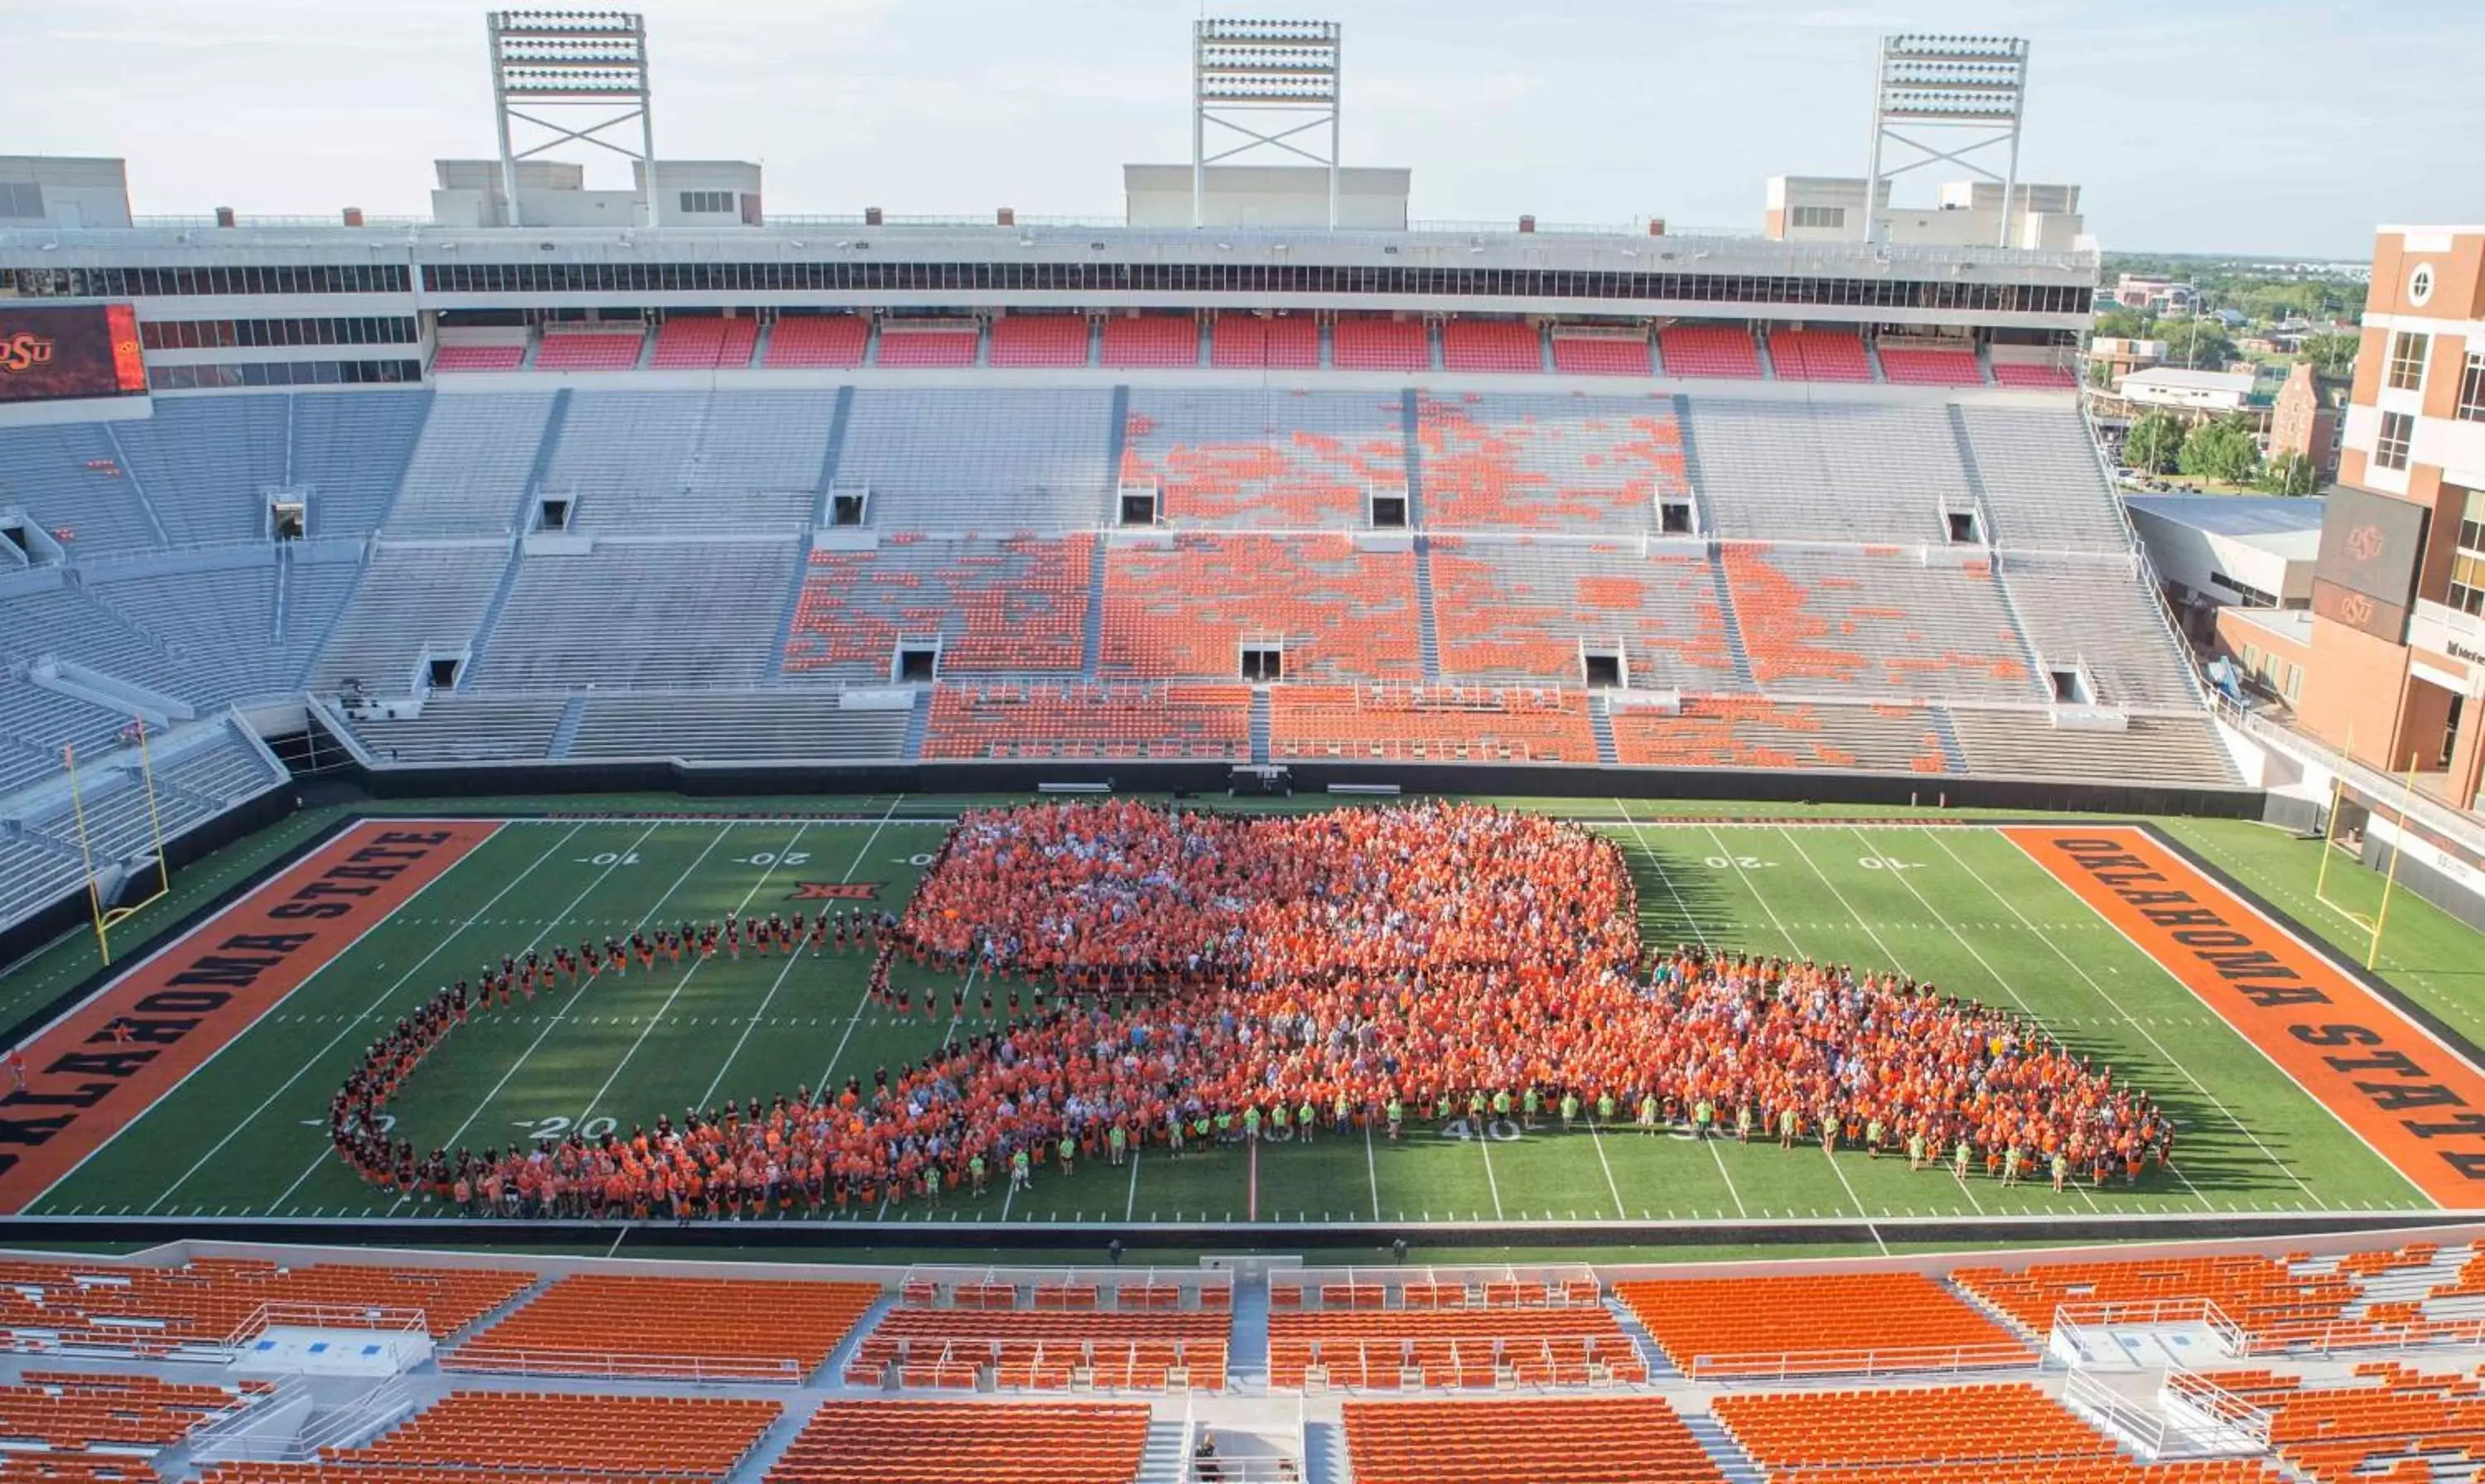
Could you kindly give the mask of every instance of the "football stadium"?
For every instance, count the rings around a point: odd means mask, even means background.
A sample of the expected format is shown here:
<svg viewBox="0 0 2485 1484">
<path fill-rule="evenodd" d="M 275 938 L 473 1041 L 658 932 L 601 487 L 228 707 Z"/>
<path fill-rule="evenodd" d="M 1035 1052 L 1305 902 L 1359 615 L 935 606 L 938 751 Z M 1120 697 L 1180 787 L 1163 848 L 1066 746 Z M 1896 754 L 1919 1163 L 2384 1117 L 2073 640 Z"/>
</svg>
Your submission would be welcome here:
<svg viewBox="0 0 2485 1484">
<path fill-rule="evenodd" d="M 644 19 L 583 10 L 487 15 L 499 155 L 441 162 L 425 219 L 133 215 L 121 160 L 0 156 L 0 1484 L 2202 1484 L 2471 1481 L 2485 1459 L 2485 228 L 2384 227 L 2302 601 L 2268 604 L 2304 674 L 2248 698 L 2132 520 L 2085 364 L 2102 273 L 2074 188 L 2019 178 L 2030 43 L 1998 35 L 1882 39 L 1868 175 L 1774 179 L 1761 230 L 1424 222 L 1406 172 L 1344 163 L 1337 22 L 1189 20 L 1193 159 L 1126 166 L 1123 220 L 763 211 L 759 165 L 658 155 Z M 1926 211 L 1890 204 L 1901 144 L 1974 175 Z M 628 156 L 627 189 L 588 189 L 580 144 Z"/>
</svg>

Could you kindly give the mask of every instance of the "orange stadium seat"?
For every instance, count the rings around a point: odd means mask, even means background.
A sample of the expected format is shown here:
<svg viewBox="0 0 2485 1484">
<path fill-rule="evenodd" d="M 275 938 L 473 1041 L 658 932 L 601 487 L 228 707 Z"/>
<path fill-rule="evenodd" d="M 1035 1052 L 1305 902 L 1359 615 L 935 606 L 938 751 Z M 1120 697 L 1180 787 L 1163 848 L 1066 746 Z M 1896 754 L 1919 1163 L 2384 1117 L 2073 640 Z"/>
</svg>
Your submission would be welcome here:
<svg viewBox="0 0 2485 1484">
<path fill-rule="evenodd" d="M 1068 1295 L 1056 1293 L 1050 1305 L 1039 1287 L 1033 1309 L 945 1308 L 903 1305 L 884 1315 L 845 1365 L 848 1385 L 881 1387 L 893 1375 L 905 1388 L 970 1388 L 987 1384 L 1012 1390 L 1064 1390 L 1080 1381 L 1099 1390 L 1163 1390 L 1175 1385 L 1214 1392 L 1225 1388 L 1231 1314 L 1202 1310 L 1100 1312 L 1064 1308 Z M 1091 1306 L 1099 1296 L 1089 1289 L 1084 1300 Z"/>
<path fill-rule="evenodd" d="M 851 313 L 817 315 L 781 315 L 771 330 L 761 364 L 770 368 L 804 368 L 847 369 L 861 366 L 869 343 L 869 321 Z"/>
<path fill-rule="evenodd" d="M 1023 533 L 1004 537 L 928 541 L 915 532 L 898 532 L 877 549 L 812 551 L 784 648 L 787 674 L 865 666 L 885 680 L 900 640 L 940 636 L 942 674 L 1077 670 L 1080 665 L 1097 546 L 1094 536 L 1048 537 Z"/>
<path fill-rule="evenodd" d="M 1535 325 L 1520 321 L 1454 319 L 1444 322 L 1440 340 L 1443 370 L 1488 373 L 1541 373 L 1543 368 L 1541 334 Z"/>
<path fill-rule="evenodd" d="M 622 331 L 545 331 L 533 364 L 538 370 L 622 370 L 636 367 L 646 340 L 642 330 L 634 326 Z"/>
<path fill-rule="evenodd" d="M 1813 1276 L 1625 1282 L 1615 1290 L 1677 1367 L 1696 1378 L 1793 1375 L 2034 1363 L 2030 1346 L 1928 1278 L 1914 1273 L 1857 1273 Z"/>
<path fill-rule="evenodd" d="M 1248 758 L 1250 689 L 1242 685 L 1057 685 L 941 686 L 934 694 L 923 752 L 927 759 L 1180 758 L 1236 760 Z"/>
<path fill-rule="evenodd" d="M 1347 1402 L 1343 1409 L 1348 1457 L 1358 1484 L 1723 1484 L 1725 1475 L 1664 1398 L 1652 1397 L 1559 1399 L 1482 1400 L 1452 1402 Z"/>
<path fill-rule="evenodd" d="M 2361 1278 L 2432 1264 L 2440 1249 L 2429 1242 L 2354 1255 L 2314 1265 L 2256 1255 L 2184 1256 L 2034 1265 L 2024 1269 L 1974 1267 L 1956 1270 L 1951 1279 L 2034 1335 L 2049 1333 L 2057 1310 L 2065 1306 L 2117 1306 L 2135 1313 L 2151 1306 L 2178 1307 L 2206 1301 L 2245 1334 L 2253 1351 L 2270 1354 L 2311 1343 L 2325 1349 L 2452 1336 L 2473 1339 L 2478 1326 L 2379 1306 L 2364 1306 L 2350 1315 L 2363 1292 Z M 2437 1298 L 2485 1290 L 2465 1286 L 2485 1274 L 2479 1258 L 2470 1258 L 2457 1281 L 2435 1290 Z"/>
<path fill-rule="evenodd" d="M 1361 550 L 1346 535 L 1286 537 L 1184 531 L 1164 544 L 1116 545 L 1108 549 L 1101 666 L 1106 674 L 1150 678 L 1235 676 L 1242 643 L 1266 637 L 1282 643 L 1287 678 L 1336 681 L 1413 681 L 1421 678 L 1413 556 L 1409 551 Z"/>
<path fill-rule="evenodd" d="M 0 1436 L 8 1451 L 0 1456 L 18 1463 L 40 1459 L 73 1471 L 126 1463 L 129 1456 L 179 1445 L 198 1426 L 254 1405 L 272 1390 L 271 1383 L 253 1379 L 236 1385 L 167 1382 L 150 1375 L 27 1370 L 15 1385 L 0 1386 Z"/>
<path fill-rule="evenodd" d="M 522 368 L 527 347 L 520 345 L 500 345 L 442 344 L 432 360 L 434 372 L 472 371 L 512 371 Z"/>
<path fill-rule="evenodd" d="M 541 1469 L 423 1465 L 403 1467 L 364 1465 L 343 1462 L 289 1463 L 254 1461 L 214 1465 L 202 1473 L 199 1484 L 614 1484 L 615 1474 L 578 1464 Z M 628 1473 L 629 1484 L 712 1484 L 707 1476 Z"/>
<path fill-rule="evenodd" d="M 2270 1441 L 2279 1457 L 2314 1484 L 2428 1484 L 2438 1479 L 2473 1477 L 2485 1457 L 2485 1390 L 2473 1375 L 2424 1373 L 2395 1361 L 2360 1365 L 2344 1384 L 2308 1385 L 2305 1378 L 2255 1371 L 2224 1371 L 2171 1379 L 2176 1390 L 2205 1383 L 2270 1414 Z"/>
<path fill-rule="evenodd" d="M 736 368 L 749 366 L 758 335 L 758 321 L 747 315 L 728 318 L 711 315 L 685 315 L 669 318 L 659 329 L 649 362 L 653 369 Z"/>
<path fill-rule="evenodd" d="M 2033 390 L 2076 389 L 2079 384 L 2076 374 L 2066 368 L 2058 366 L 1996 361 L 1991 367 L 1995 385 L 2007 388 Z"/>
<path fill-rule="evenodd" d="M 1764 375 L 1756 343 L 1750 332 L 1737 326 L 1679 325 L 1660 330 L 1658 339 L 1664 374 L 1687 378 L 1760 379 Z"/>
<path fill-rule="evenodd" d="M 1273 759 L 1360 759 L 1594 763 L 1597 750 L 1584 694 L 1551 689 L 1420 688 L 1289 686 L 1271 691 L 1270 753 Z"/>
<path fill-rule="evenodd" d="M 1266 316 L 1244 313 L 1219 312 L 1213 321 L 1211 336 L 1210 365 L 1220 368 L 1311 369 L 1320 364 L 1320 333 L 1317 321 L 1306 314 Z"/>
<path fill-rule="evenodd" d="M 1420 320 L 1388 318 L 1384 316 L 1342 314 L 1332 322 L 1332 365 L 1338 369 L 1416 372 L 1431 368 L 1431 354 L 1426 327 Z"/>
<path fill-rule="evenodd" d="M 1089 357 L 1089 321 L 1083 314 L 1009 314 L 992 321 L 989 365 L 1007 368 L 1085 366 Z"/>
<path fill-rule="evenodd" d="M 442 1370 L 715 1380 L 726 1378 L 797 1383 L 821 1365 L 881 1296 L 879 1284 L 859 1282 L 575 1275 L 566 1276 L 441 1360 Z"/>
<path fill-rule="evenodd" d="M 1011 1404 L 916 1401 L 857 1402 L 825 1402 L 766 1476 L 767 1484 L 1129 1484 L 1139 1474 L 1150 1413 L 1143 1404 Z"/>
<path fill-rule="evenodd" d="M 904 368 L 964 367 L 974 364 L 981 334 L 975 326 L 944 321 L 916 325 L 886 320 L 881 324 L 877 364 L 882 367 Z"/>
<path fill-rule="evenodd" d="M 1556 329 L 1550 341 L 1555 371 L 1560 374 L 1648 377 L 1653 370 L 1650 343 L 1643 330 L 1625 335 L 1569 333 Z"/>
<path fill-rule="evenodd" d="M 1816 330 L 1775 330 L 1769 335 L 1769 353 L 1778 380 L 1822 382 L 1869 382 L 1874 380 L 1871 358 L 1862 339 L 1852 332 Z"/>
<path fill-rule="evenodd" d="M 63 1346 L 121 1349 L 143 1355 L 163 1355 L 187 1344 L 224 1342 L 270 1303 L 351 1310 L 376 1309 L 420 1310 L 433 1338 L 444 1338 L 521 1293 L 534 1282 L 534 1274 L 519 1271 L 311 1264 L 287 1268 L 259 1259 L 200 1259 L 179 1267 L 16 1260 L 0 1261 L 0 1337 L 16 1350 L 40 1350 Z"/>
<path fill-rule="evenodd" d="M 1946 387 L 1980 386 L 1984 380 L 1975 352 L 1971 349 L 1933 349 L 1897 346 L 1884 342 L 1877 351 L 1885 378 L 1892 383 Z"/>
<path fill-rule="evenodd" d="M 1199 363 L 1199 331 L 1197 321 L 1189 315 L 1142 314 L 1106 317 L 1103 323 L 1099 364 L 1108 369 L 1169 369 L 1196 367 Z"/>
<path fill-rule="evenodd" d="M 1374 1305 L 1272 1311 L 1270 1317 L 1270 1385 L 1282 1390 L 1305 1387 L 1316 1369 L 1330 1388 L 1395 1390 L 1405 1387 L 1489 1389 L 1498 1385 L 1574 1386 L 1646 1381 L 1646 1363 L 1609 1309 L 1590 1304 L 1523 1308 L 1379 1309 L 1376 1286 Z"/>
<path fill-rule="evenodd" d="M 1652 527 L 1659 497 L 1690 495 L 1681 428 L 1671 404 L 1654 398 L 1627 403 L 1627 414 L 1559 412 L 1567 404 L 1530 398 L 1517 404 L 1530 410 L 1515 418 L 1497 413 L 1494 401 L 1473 395 L 1457 400 L 1425 396 L 1418 404 L 1417 435 L 1420 442 L 1426 516 L 1431 525 L 1466 527 L 1516 527 L 1567 532 L 1622 525 L 1643 532 Z"/>
<path fill-rule="evenodd" d="M 321 1451 L 326 1464 L 422 1470 L 443 1467 L 640 1475 L 668 1479 L 720 1479 L 743 1460 L 782 1410 L 772 1400 L 556 1392 L 455 1390 L 362 1446 Z"/>
</svg>

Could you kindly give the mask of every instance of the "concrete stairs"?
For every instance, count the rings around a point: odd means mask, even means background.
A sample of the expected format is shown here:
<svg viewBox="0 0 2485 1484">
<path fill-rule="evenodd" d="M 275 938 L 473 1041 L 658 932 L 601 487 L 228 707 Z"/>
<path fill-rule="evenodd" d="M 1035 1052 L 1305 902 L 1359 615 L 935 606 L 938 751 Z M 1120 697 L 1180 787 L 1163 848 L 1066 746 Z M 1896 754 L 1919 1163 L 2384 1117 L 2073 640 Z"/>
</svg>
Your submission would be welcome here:
<svg viewBox="0 0 2485 1484">
<path fill-rule="evenodd" d="M 1352 1475 L 1342 1423 L 1328 1420 L 1307 1420 L 1304 1425 L 1306 1455 L 1303 1469 L 1305 1484 L 1351 1484 Z"/>
<path fill-rule="evenodd" d="M 1430 538 L 1416 537 L 1413 552 L 1414 582 L 1418 604 L 1419 650 L 1424 680 L 1428 685 L 1439 683 L 1441 678 L 1440 650 L 1433 582 Z"/>
<path fill-rule="evenodd" d="M 1133 1484 L 1186 1484 L 1188 1461 L 1186 1451 L 1186 1428 L 1180 1419 L 1153 1418 L 1149 1421 L 1140 1465 Z"/>
<path fill-rule="evenodd" d="M 1618 767 L 1620 762 L 1611 725 L 1611 715 L 1607 698 L 1601 694 L 1589 697 L 1589 715 L 1599 766 Z"/>
<path fill-rule="evenodd" d="M 572 696 L 567 702 L 548 747 L 547 757 L 559 759 L 567 757 L 583 719 L 587 698 L 581 696 Z"/>
<path fill-rule="evenodd" d="M 1686 1412 L 1682 1414 L 1686 1428 L 1716 1464 L 1727 1484 L 1765 1484 L 1766 1473 L 1710 1412 Z"/>
<path fill-rule="evenodd" d="M 1272 705 L 1269 689 L 1265 687 L 1254 687 L 1249 713 L 1249 732 L 1250 761 L 1257 766 L 1270 763 L 1272 730 Z"/>
<path fill-rule="evenodd" d="M 910 762 L 919 761 L 927 733 L 933 691 L 927 687 L 917 694 L 910 714 L 901 759 Z"/>
</svg>

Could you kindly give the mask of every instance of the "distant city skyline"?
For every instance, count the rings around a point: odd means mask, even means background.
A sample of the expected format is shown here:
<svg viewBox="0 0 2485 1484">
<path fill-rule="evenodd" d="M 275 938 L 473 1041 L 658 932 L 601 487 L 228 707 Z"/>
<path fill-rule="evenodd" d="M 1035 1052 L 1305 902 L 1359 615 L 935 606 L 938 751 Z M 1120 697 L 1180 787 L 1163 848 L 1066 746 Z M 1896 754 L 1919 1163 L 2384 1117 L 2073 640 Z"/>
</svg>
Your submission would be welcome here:
<svg viewBox="0 0 2485 1484">
<path fill-rule="evenodd" d="M 2485 221 L 2485 173 L 2471 151 L 2485 121 L 2472 69 L 2485 52 L 2485 7 L 2446 0 L 2301 4 L 2206 0 L 2179 9 L 2124 0 L 1894 0 L 1842 5 L 1814 0 L 1543 0 L 1521 9 L 1468 0 L 1314 0 L 1269 9 L 1345 24 L 1344 143 L 1347 164 L 1412 168 L 1414 216 L 1433 221 L 1613 223 L 1657 215 L 1681 228 L 1757 228 L 1767 175 L 1863 174 L 1876 38 L 1894 30 L 2006 32 L 2034 41 L 2024 180 L 2081 184 L 2089 227 L 2108 252 L 2177 252 L 2336 260 L 2366 256 L 2376 224 Z M 649 22 L 659 155 L 761 161 L 771 212 L 980 215 L 1005 203 L 1031 215 L 1118 216 L 1123 162 L 1188 160 L 1189 24 L 1201 9 L 1114 0 L 1034 6 L 997 0 L 641 0 Z M 228 0 L 209 11 L 131 0 L 82 0 L 74 8 L 0 7 L 0 45 L 14 108 L 0 152 L 124 155 L 137 212 L 330 215 L 349 204 L 382 216 L 425 212 L 434 158 L 493 155 L 481 4 L 444 0 L 341 6 L 330 0 Z M 1901 178 L 1900 202 L 1923 202 L 1957 170 L 1936 165 Z M 618 183 L 623 166 L 608 155 L 589 182 Z"/>
</svg>

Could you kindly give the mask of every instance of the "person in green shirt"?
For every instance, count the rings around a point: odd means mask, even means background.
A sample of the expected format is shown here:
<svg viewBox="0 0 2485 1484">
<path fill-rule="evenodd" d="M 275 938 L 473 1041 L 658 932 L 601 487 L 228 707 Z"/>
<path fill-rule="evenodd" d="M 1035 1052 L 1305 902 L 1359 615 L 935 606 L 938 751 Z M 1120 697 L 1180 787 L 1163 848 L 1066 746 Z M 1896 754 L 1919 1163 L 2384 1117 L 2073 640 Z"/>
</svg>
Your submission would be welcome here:
<svg viewBox="0 0 2485 1484">
<path fill-rule="evenodd" d="M 1866 1134 L 1866 1143 L 1871 1158 L 1877 1160 L 1882 1150 L 1885 1129 L 1882 1120 L 1876 1115 L 1868 1120 Z"/>
<path fill-rule="evenodd" d="M 1738 1139 L 1745 1144 L 1749 1144 L 1754 1124 L 1754 1109 L 1747 1101 L 1736 1110 L 1736 1127 Z"/>
<path fill-rule="evenodd" d="M 1184 1157 L 1186 1141 L 1186 1123 L 1178 1111 L 1169 1111 L 1166 1117 L 1167 1130 L 1167 1141 L 1171 1157 L 1178 1161 Z"/>
<path fill-rule="evenodd" d="M 1542 1096 L 1538 1088 L 1531 1083 L 1524 1091 L 1522 1101 L 1522 1128 L 1531 1131 L 1535 1129 L 1542 1105 Z"/>
<path fill-rule="evenodd" d="M 1284 1142 L 1291 1137 L 1293 1114 L 1282 1099 L 1278 1098 L 1274 1102 L 1270 1114 L 1270 1120 L 1273 1131 L 1271 1137 L 1278 1142 Z"/>
<path fill-rule="evenodd" d="M 1704 1095 L 1695 1103 L 1694 1125 L 1696 1136 L 1705 1140 L 1712 1134 L 1715 1121 L 1715 1108 L 1711 1099 Z"/>
<path fill-rule="evenodd" d="M 986 1179 L 986 1160 L 980 1152 L 969 1157 L 969 1164 L 970 1193 L 977 1198 L 984 1194 Z"/>
<path fill-rule="evenodd" d="M 1964 1182 L 1970 1173 L 1972 1158 L 1972 1147 L 1969 1140 L 1963 1133 L 1956 1142 L 1953 1159 L 1954 1173 L 1957 1178 Z"/>
<path fill-rule="evenodd" d="M 1347 1093 L 1341 1089 L 1334 1096 L 1332 1110 L 1333 1116 L 1332 1128 L 1341 1133 L 1348 1127 L 1353 1110 Z"/>
<path fill-rule="evenodd" d="M 1297 1111 L 1297 1116 L 1299 1140 L 1307 1145 L 1312 1141 L 1316 1116 L 1315 1106 L 1307 1093 Z M 1343 1124 L 1345 1118 L 1343 1098 L 1340 1102 L 1339 1124 Z"/>
<path fill-rule="evenodd" d="M 1617 1111 L 1617 1102 L 1609 1091 L 1599 1093 L 1597 1104 L 1597 1117 L 1600 1127 L 1611 1123 Z"/>
<path fill-rule="evenodd" d="M 1110 1128 L 1108 1134 L 1109 1161 L 1112 1167 L 1118 1168 L 1123 1166 L 1126 1159 L 1128 1136 L 1122 1124 L 1117 1120 Z"/>
<path fill-rule="evenodd" d="M 1498 1121 L 1508 1121 L 1512 1108 L 1512 1099 L 1507 1090 L 1499 1090 L 1494 1093 L 1491 1105 L 1494 1118 Z"/>
<path fill-rule="evenodd" d="M 1394 1142 L 1400 1139 L 1404 1117 L 1404 1105 L 1400 1097 L 1393 1093 L 1388 1100 L 1385 1109 L 1386 1134 L 1389 1140 Z"/>
<path fill-rule="evenodd" d="M 1909 1169 L 1911 1173 L 1920 1171 L 1924 1166 L 1926 1149 L 1926 1143 L 1924 1135 L 1920 1129 L 1910 1135 L 1908 1143 Z"/>
<path fill-rule="evenodd" d="M 1470 1092 L 1467 1104 L 1467 1116 L 1471 1123 L 1479 1126 L 1483 1123 L 1487 1106 L 1486 1096 L 1481 1088 Z"/>
<path fill-rule="evenodd" d="M 1452 1097 L 1448 1092 L 1443 1091 L 1435 1097 L 1434 1114 L 1436 1122 L 1445 1124 L 1452 1119 L 1455 1105 Z"/>
<path fill-rule="evenodd" d="M 1226 1141 L 1233 1128 L 1234 1117 L 1230 1110 L 1220 1108 L 1215 1115 L 1214 1120 L 1216 1137 L 1220 1144 Z"/>
<path fill-rule="evenodd" d="M 2052 1156 L 2050 1171 L 2053 1190 L 2059 1195 L 2065 1189 L 2069 1168 L 2067 1157 L 2063 1151 L 2057 1149 Z"/>
<path fill-rule="evenodd" d="M 1559 1105 L 1561 1125 L 1564 1132 L 1570 1132 L 1580 1110 L 1580 1102 L 1574 1091 L 1565 1091 Z"/>
<path fill-rule="evenodd" d="M 1010 1188 L 1014 1191 L 1028 1189 L 1031 1184 L 1031 1159 L 1027 1149 L 1020 1148 L 1011 1155 Z"/>
<path fill-rule="evenodd" d="M 1644 1135 L 1652 1135 L 1656 1130 L 1658 1112 L 1657 1100 L 1652 1093 L 1643 1092 L 1638 1103 L 1635 1121 Z"/>
<path fill-rule="evenodd" d="M 1244 1135 L 1245 1140 L 1256 1142 L 1260 1136 L 1262 1121 L 1262 1113 L 1256 1104 L 1245 1108 L 1242 1117 Z"/>
<path fill-rule="evenodd" d="M 1072 1174 L 1078 1147 L 1076 1139 L 1066 1132 L 1059 1140 L 1056 1147 L 1056 1151 L 1061 1173 L 1065 1177 Z"/>
<path fill-rule="evenodd" d="M 1796 1109 L 1790 1106 L 1781 1110 L 1779 1118 L 1779 1137 L 1782 1149 L 1792 1149 L 1800 1127 L 1800 1117 Z"/>
</svg>

